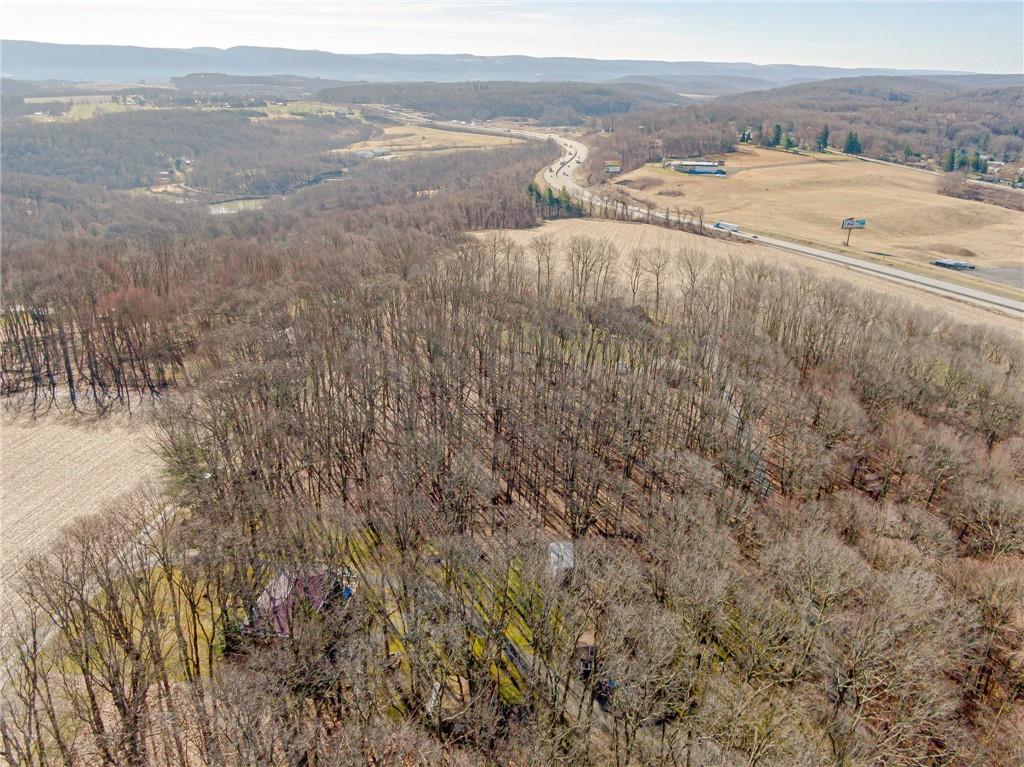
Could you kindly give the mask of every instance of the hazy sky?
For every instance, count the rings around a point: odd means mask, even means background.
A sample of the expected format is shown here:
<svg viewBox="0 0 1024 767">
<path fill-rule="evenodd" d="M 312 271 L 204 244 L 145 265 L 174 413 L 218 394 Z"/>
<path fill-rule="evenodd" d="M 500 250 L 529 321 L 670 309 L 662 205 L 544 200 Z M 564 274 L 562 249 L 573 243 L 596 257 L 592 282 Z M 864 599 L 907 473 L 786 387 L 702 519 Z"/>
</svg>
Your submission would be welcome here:
<svg viewBox="0 0 1024 767">
<path fill-rule="evenodd" d="M 356 2 L 336 0 L 2 0 L 4 38 L 69 43 L 97 43 L 171 47 L 254 45 L 347 52 L 413 52 L 550 55 L 677 60 L 698 60 L 971 70 L 1003 73 L 1024 71 L 1024 2 L 861 3 L 855 2 L 778 3 L 560 2 L 448 1 L 444 0 Z"/>
</svg>

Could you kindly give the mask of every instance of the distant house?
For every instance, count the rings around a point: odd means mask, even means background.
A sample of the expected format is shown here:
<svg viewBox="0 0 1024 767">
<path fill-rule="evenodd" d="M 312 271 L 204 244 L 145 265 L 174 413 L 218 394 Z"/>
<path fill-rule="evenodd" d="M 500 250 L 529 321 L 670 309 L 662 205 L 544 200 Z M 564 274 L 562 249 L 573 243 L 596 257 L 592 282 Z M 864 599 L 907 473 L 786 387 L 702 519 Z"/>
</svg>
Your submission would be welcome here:
<svg viewBox="0 0 1024 767">
<path fill-rule="evenodd" d="M 621 172 L 622 164 L 620 160 L 604 160 L 604 172 L 607 174 L 616 174 Z"/>
<path fill-rule="evenodd" d="M 302 629 L 295 620 L 302 611 L 322 613 L 333 604 L 343 604 L 353 596 L 355 588 L 354 581 L 347 571 L 324 568 L 313 568 L 303 572 L 287 571 L 278 573 L 268 584 L 260 595 L 250 616 L 246 632 L 252 635 L 271 637 L 293 637 Z"/>
</svg>

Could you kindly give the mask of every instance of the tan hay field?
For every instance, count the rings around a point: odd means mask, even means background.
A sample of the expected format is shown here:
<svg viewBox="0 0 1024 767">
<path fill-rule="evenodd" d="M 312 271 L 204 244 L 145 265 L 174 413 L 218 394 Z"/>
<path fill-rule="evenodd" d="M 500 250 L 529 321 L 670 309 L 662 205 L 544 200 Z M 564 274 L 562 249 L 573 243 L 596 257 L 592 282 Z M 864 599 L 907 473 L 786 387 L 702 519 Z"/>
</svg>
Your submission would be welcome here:
<svg viewBox="0 0 1024 767">
<path fill-rule="evenodd" d="M 418 125 L 401 125 L 384 127 L 383 136 L 358 143 L 339 151 L 350 152 L 368 149 L 387 149 L 397 156 L 422 152 L 430 152 L 492 148 L 520 143 L 519 139 L 503 136 L 439 129 Z"/>
<path fill-rule="evenodd" d="M 688 251 L 702 253 L 714 258 L 734 257 L 741 261 L 769 263 L 794 269 L 833 283 L 837 280 L 929 310 L 942 312 L 953 321 L 997 328 L 1016 333 L 1024 332 L 1024 323 L 981 307 L 900 285 L 837 265 L 762 245 L 736 243 L 647 224 L 587 219 L 564 219 L 546 223 L 538 228 L 527 230 L 502 230 L 498 232 L 525 246 L 533 238 L 542 235 L 550 236 L 554 240 L 557 252 L 562 252 L 570 239 L 577 236 L 609 239 L 621 252 L 619 264 L 620 282 L 625 282 L 626 256 L 631 249 L 660 247 L 675 252 Z M 482 232 L 478 236 L 490 236 L 493 232 Z M 527 263 L 532 264 L 527 254 Z"/>
<path fill-rule="evenodd" d="M 951 257 L 970 261 L 981 267 L 1024 265 L 1024 213 L 987 204 L 942 196 L 936 192 L 937 175 L 911 169 L 863 161 L 839 155 L 798 154 L 744 146 L 738 152 L 718 156 L 725 160 L 726 178 L 692 176 L 650 165 L 622 176 L 617 183 L 629 188 L 631 180 L 647 188 L 630 188 L 630 195 L 672 209 L 705 208 L 705 221 L 727 220 L 757 233 L 800 241 L 862 256 L 884 254 L 920 266 L 935 258 Z M 842 218 L 867 218 L 867 229 L 853 231 L 849 250 L 843 248 L 845 233 L 839 228 Z"/>
<path fill-rule="evenodd" d="M 114 499 L 160 478 L 162 464 L 154 448 L 151 431 L 139 416 L 132 419 L 113 417 L 99 420 L 47 414 L 35 420 L 5 414 L 0 421 L 0 596 L 29 556 L 44 550 L 56 537 L 62 527 L 74 519 L 100 511 Z"/>
<path fill-rule="evenodd" d="M 308 100 L 301 100 L 297 101 L 291 101 L 284 104 L 268 104 L 264 106 L 251 108 L 266 115 L 265 117 L 251 117 L 250 121 L 257 122 L 279 119 L 300 119 L 305 115 L 332 115 L 337 111 L 346 109 L 337 105 L 318 101 Z M 211 107 L 210 111 L 217 111 L 222 107 Z"/>
</svg>

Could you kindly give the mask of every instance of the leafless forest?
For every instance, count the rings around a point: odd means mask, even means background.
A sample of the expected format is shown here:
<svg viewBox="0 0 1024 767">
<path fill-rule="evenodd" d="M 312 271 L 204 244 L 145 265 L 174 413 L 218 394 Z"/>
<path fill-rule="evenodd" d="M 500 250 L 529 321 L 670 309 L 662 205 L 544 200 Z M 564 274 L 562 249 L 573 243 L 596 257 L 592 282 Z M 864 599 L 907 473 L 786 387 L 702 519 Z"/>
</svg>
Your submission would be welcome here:
<svg viewBox="0 0 1024 767">
<path fill-rule="evenodd" d="M 809 150 L 822 149 L 822 129 L 827 128 L 824 145 L 843 150 L 845 138 L 852 132 L 858 136 L 862 148 L 855 153 L 869 157 L 942 169 L 941 159 L 951 151 L 966 157 L 979 152 L 1000 162 L 1019 163 L 1024 152 L 1023 90 L 1018 77 L 922 77 L 862 77 L 803 84 L 767 91 L 730 95 L 681 108 L 638 109 L 628 114 L 599 115 L 591 118 L 591 127 L 601 132 L 590 171 L 593 179 L 598 179 L 604 157 L 622 158 L 624 170 L 636 168 L 653 157 L 684 157 L 731 150 L 744 134 L 751 143 L 771 146 L 776 129 L 783 147 Z"/>
<path fill-rule="evenodd" d="M 559 245 L 541 236 L 523 248 L 504 236 L 469 237 L 466 231 L 532 227 L 548 212 L 525 190 L 558 149 L 532 144 L 408 161 L 351 163 L 342 179 L 296 191 L 262 209 L 213 220 L 193 204 L 174 205 L 119 191 L 120 178 L 139 172 L 99 162 L 102 179 L 49 163 L 5 175 L 0 386 L 10 409 L 119 414 L 156 399 L 165 489 L 136 495 L 70 527 L 55 548 L 31 560 L 13 590 L 19 621 L 5 621 L 1 744 L 12 765 L 701 765 L 1013 765 L 1024 761 L 1024 466 L 1022 354 L 1018 336 L 920 311 L 861 288 L 757 260 L 710 257 L 700 249 L 618 251 L 611 241 L 581 236 Z M 283 140 L 235 162 L 279 178 L 298 135 L 317 154 L 329 129 L 289 124 Z M 366 132 L 333 119 L 333 139 L 354 143 Z M 551 555 L 558 542 L 571 544 L 571 567 Z M 210 185 L 241 177 L 214 169 Z M 710 133 L 693 138 L 705 151 L 718 139 Z M 310 173 L 307 152 L 294 178 Z"/>
</svg>

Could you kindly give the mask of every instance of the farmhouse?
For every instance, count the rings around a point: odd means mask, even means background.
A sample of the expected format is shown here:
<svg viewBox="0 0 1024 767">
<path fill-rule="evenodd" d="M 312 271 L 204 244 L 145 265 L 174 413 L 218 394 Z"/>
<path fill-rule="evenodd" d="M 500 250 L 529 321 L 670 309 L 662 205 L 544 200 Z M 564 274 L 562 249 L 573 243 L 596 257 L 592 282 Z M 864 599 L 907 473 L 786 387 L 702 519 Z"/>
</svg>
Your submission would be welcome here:
<svg viewBox="0 0 1024 767">
<path fill-rule="evenodd" d="M 315 568 L 304 572 L 286 571 L 278 573 L 269 583 L 258 598 L 250 617 L 247 632 L 252 635 L 270 637 L 292 637 L 301 632 L 301 624 L 296 620 L 303 610 L 319 614 L 334 604 L 347 602 L 354 594 L 354 584 L 346 571 L 321 568 Z"/>
</svg>

